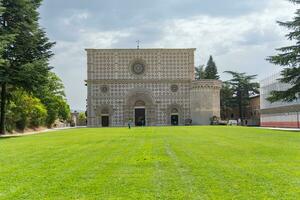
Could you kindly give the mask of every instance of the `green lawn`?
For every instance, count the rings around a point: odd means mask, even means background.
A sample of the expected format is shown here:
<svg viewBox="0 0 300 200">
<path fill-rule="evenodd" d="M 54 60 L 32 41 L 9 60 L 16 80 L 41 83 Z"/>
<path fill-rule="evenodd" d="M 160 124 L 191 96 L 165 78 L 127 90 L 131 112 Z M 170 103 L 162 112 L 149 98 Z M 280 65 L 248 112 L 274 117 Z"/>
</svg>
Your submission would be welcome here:
<svg viewBox="0 0 300 200">
<path fill-rule="evenodd" d="M 105 129 L 75 129 L 7 139 L 0 139 L 0 199 L 128 199 L 223 199 L 300 199 L 300 133 L 267 130 L 252 128 L 224 127 L 151 127 L 147 128 L 134 128 L 130 130 L 125 128 Z"/>
</svg>

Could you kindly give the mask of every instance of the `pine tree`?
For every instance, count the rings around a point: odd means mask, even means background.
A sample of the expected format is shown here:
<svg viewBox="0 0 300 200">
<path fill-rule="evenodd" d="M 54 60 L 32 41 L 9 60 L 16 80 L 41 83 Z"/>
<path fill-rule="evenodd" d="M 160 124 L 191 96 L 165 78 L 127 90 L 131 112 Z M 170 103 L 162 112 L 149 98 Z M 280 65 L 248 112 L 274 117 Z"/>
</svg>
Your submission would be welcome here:
<svg viewBox="0 0 300 200">
<path fill-rule="evenodd" d="M 295 42 L 296 44 L 290 46 L 284 47 L 277 49 L 280 53 L 274 56 L 269 57 L 268 59 L 271 63 L 286 67 L 281 71 L 282 78 L 279 80 L 283 83 L 287 83 L 292 85 L 292 87 L 285 91 L 271 91 L 271 95 L 268 99 L 269 101 L 274 102 L 282 100 L 289 102 L 293 101 L 299 98 L 300 90 L 300 59 L 299 61 L 300 53 L 300 8 L 295 13 L 296 15 L 292 21 L 282 22 L 278 22 L 279 25 L 285 27 L 292 31 L 286 35 L 287 39 Z M 300 4 L 300 0 L 288 0 L 293 3 Z"/>
<path fill-rule="evenodd" d="M 218 80 L 220 78 L 218 74 L 217 67 L 214 61 L 212 56 L 211 55 L 208 61 L 207 65 L 205 69 L 205 79 L 209 79 Z"/>
<path fill-rule="evenodd" d="M 205 76 L 204 65 L 200 65 L 199 67 L 195 67 L 195 79 L 198 80 L 205 79 Z"/>
<path fill-rule="evenodd" d="M 253 80 L 258 76 L 256 75 L 246 75 L 246 73 L 241 73 L 230 71 L 225 71 L 225 73 L 231 74 L 233 78 L 231 80 L 227 81 L 227 84 L 229 84 L 232 90 L 234 95 L 233 96 L 232 106 L 234 107 L 238 107 L 240 120 L 241 119 L 243 121 L 245 114 L 246 107 L 249 105 L 250 97 L 252 95 L 259 94 L 259 85 L 257 82 L 253 82 Z"/>
<path fill-rule="evenodd" d="M 0 121 L 0 134 L 6 131 L 1 131 L 3 128 L 4 130 L 5 116 L 5 109 L 6 99 L 4 98 L 6 93 L 6 84 L 2 84 L 7 80 L 7 77 L 5 73 L 8 66 L 8 61 L 9 60 L 5 59 L 4 54 L 10 42 L 12 42 L 14 37 L 13 36 L 15 35 L 9 34 L 5 34 L 2 29 L 2 31 L 0 33 L 0 87 L 1 97 L 0 102 L 1 100 L 0 109 L 1 107 Z M 0 0 L 0 27 L 2 27 L 6 26 L 6 24 L 3 18 L 3 15 L 5 11 L 5 9 L 3 6 L 2 0 Z"/>
<path fill-rule="evenodd" d="M 54 44 L 49 41 L 43 29 L 40 28 L 38 22 L 39 16 L 38 9 L 41 4 L 42 0 L 1 0 L 4 10 L 1 15 L 0 28 L 0 36 L 14 36 L 5 49 L 1 54 L 2 58 L 7 61 L 0 69 L 1 99 L 1 114 L 0 133 L 5 134 L 5 115 L 7 99 L 9 95 L 6 87 L 19 87 L 29 92 L 33 91 L 41 85 L 46 84 L 49 70 L 51 69 L 48 64 L 49 58 L 53 55 L 51 49 Z"/>
</svg>

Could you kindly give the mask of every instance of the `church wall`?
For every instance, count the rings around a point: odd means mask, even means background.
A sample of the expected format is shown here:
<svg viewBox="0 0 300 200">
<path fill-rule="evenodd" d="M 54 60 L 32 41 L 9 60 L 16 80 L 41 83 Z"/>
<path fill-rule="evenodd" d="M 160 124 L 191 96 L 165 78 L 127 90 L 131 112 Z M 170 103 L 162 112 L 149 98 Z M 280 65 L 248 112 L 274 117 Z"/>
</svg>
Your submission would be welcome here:
<svg viewBox="0 0 300 200">
<path fill-rule="evenodd" d="M 145 91 L 150 94 L 153 99 L 153 112 L 151 112 L 155 121 L 147 125 L 170 125 L 170 115 L 169 111 L 172 106 L 177 107 L 180 111 L 180 125 L 184 125 L 184 119 L 191 119 L 190 108 L 190 84 L 194 77 L 194 49 L 156 49 L 138 50 L 134 49 L 126 50 L 105 50 L 102 49 L 98 50 L 87 50 L 88 56 L 88 78 L 87 82 L 88 88 L 88 126 L 95 127 L 101 126 L 101 110 L 104 105 L 110 105 L 112 109 L 110 126 L 122 126 L 126 125 L 128 121 L 126 100 L 127 95 L 133 90 L 137 89 Z M 145 72 L 141 75 L 134 74 L 131 69 L 132 61 L 141 60 L 145 65 Z M 172 92 L 171 86 L 177 85 L 179 91 Z M 133 115 L 130 112 L 128 115 Z"/>
<path fill-rule="evenodd" d="M 174 105 L 180 105 L 183 109 L 181 123 L 183 125 L 185 119 L 190 119 L 190 98 L 189 94 L 190 82 L 184 83 L 176 83 L 179 87 L 178 92 L 174 93 L 170 90 L 172 83 L 145 83 L 141 84 L 133 83 L 117 83 L 113 84 L 103 83 L 94 83 L 91 87 L 93 91 L 90 97 L 91 100 L 89 110 L 92 112 L 89 112 L 89 116 L 94 117 L 101 116 L 95 110 L 103 105 L 110 105 L 113 107 L 112 120 L 112 126 L 123 126 L 127 124 L 128 120 L 123 118 L 124 112 L 124 106 L 126 106 L 126 97 L 132 90 L 137 89 L 144 91 L 149 91 L 149 92 L 153 98 L 155 109 L 155 118 L 157 122 L 151 125 L 170 125 L 168 121 L 169 118 L 167 110 L 169 106 Z M 102 93 L 100 87 L 104 85 L 110 89 L 107 93 Z M 96 118 L 92 124 L 99 123 Z"/>
<path fill-rule="evenodd" d="M 88 80 L 121 80 L 119 79 L 128 80 L 174 80 L 178 79 L 185 80 L 193 80 L 194 76 L 194 53 L 195 49 L 125 49 L 87 49 L 88 57 Z M 144 62 L 146 66 L 145 72 L 142 76 L 134 75 L 130 69 L 132 63 L 137 60 L 140 60 Z"/>
</svg>

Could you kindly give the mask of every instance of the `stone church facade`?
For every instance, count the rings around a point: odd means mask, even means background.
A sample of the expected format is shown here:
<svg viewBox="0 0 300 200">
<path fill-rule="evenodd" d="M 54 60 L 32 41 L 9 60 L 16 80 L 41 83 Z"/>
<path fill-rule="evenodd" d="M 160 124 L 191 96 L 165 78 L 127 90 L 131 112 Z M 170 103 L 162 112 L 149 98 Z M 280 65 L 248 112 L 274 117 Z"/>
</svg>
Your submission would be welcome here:
<svg viewBox="0 0 300 200">
<path fill-rule="evenodd" d="M 88 90 L 87 101 L 88 127 L 126 126 L 130 120 L 134 126 L 154 126 L 177 125 L 183 125 L 191 123 L 194 125 L 206 125 L 210 123 L 210 118 L 214 116 L 220 117 L 220 95 L 221 81 L 211 80 L 195 80 L 194 63 L 194 55 L 195 49 L 87 49 L 87 70 L 88 74 L 87 85 Z"/>
</svg>

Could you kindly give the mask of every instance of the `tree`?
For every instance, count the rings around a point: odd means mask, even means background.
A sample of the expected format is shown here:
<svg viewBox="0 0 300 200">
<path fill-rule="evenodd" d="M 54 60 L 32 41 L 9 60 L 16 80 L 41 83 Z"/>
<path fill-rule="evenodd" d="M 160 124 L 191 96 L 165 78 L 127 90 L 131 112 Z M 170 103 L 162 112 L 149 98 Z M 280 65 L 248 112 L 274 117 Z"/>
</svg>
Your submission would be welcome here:
<svg viewBox="0 0 300 200">
<path fill-rule="evenodd" d="M 245 116 L 245 108 L 249 105 L 250 97 L 256 94 L 259 94 L 259 83 L 252 81 L 258 76 L 256 75 L 246 75 L 246 73 L 241 73 L 230 71 L 225 71 L 225 73 L 227 73 L 233 76 L 233 78 L 226 83 L 230 85 L 230 86 L 233 91 L 233 106 L 234 106 L 238 107 L 239 113 L 239 117 L 243 122 L 243 120 Z"/>
<path fill-rule="evenodd" d="M 67 120 L 70 118 L 70 109 L 65 98 L 64 87 L 64 86 L 61 80 L 55 73 L 49 71 L 48 76 L 45 85 L 41 85 L 37 90 L 35 90 L 33 94 L 40 99 L 41 99 L 41 101 L 45 106 L 47 108 L 48 114 L 46 121 L 46 126 L 51 127 L 53 123 L 54 123 L 56 119 Z"/>
<path fill-rule="evenodd" d="M 15 129 L 15 128 L 22 131 L 27 127 L 34 128 L 44 125 L 47 115 L 47 111 L 45 107 L 38 98 L 32 96 L 25 91 L 21 90 L 15 90 L 10 94 L 12 95 L 8 104 L 7 121 L 7 128 L 11 131 Z"/>
<path fill-rule="evenodd" d="M 205 76 L 204 65 L 200 65 L 199 67 L 195 67 L 195 79 L 198 80 L 205 79 Z"/>
<path fill-rule="evenodd" d="M 0 112 L 0 135 L 3 131 L 2 130 L 4 129 L 5 117 L 5 105 L 6 101 L 4 97 L 5 97 L 6 89 L 6 85 L 2 84 L 6 79 L 4 71 L 5 67 L 7 67 L 8 62 L 9 61 L 5 59 L 3 55 L 5 53 L 5 49 L 8 47 L 9 41 L 10 43 L 13 39 L 13 35 L 11 34 L 3 34 L 1 31 L 0 38 L 0 85 L 1 97 L 0 102 L 1 100 L 0 108 L 1 106 Z M 2 17 L 5 10 L 5 9 L 3 6 L 2 1 L 0 1 L 0 26 L 6 26 Z"/>
<path fill-rule="evenodd" d="M 217 67 L 214 61 L 212 56 L 211 55 L 208 61 L 207 65 L 205 69 L 205 79 L 209 79 L 218 80 L 220 78 L 218 74 Z"/>
<path fill-rule="evenodd" d="M 1 13 L 0 22 L 0 35 L 9 37 L 13 34 L 14 38 L 8 44 L 2 52 L 0 57 L 7 61 L 4 65 L 1 65 L 0 72 L 1 96 L 1 111 L 0 134 L 5 134 L 5 115 L 8 95 L 7 88 L 9 86 L 23 89 L 29 92 L 33 91 L 42 85 L 45 85 L 50 68 L 48 64 L 48 60 L 53 54 L 51 50 L 54 43 L 50 42 L 45 33 L 39 26 L 38 22 L 39 16 L 38 10 L 42 0 L 34 0 L 30 1 L 26 0 L 2 0 L 2 5 L 5 10 Z"/>
<path fill-rule="evenodd" d="M 296 44 L 280 48 L 276 50 L 282 52 L 274 56 L 269 57 L 267 60 L 276 65 L 285 66 L 281 73 L 282 77 L 280 80 L 283 83 L 287 83 L 292 85 L 292 87 L 285 91 L 271 91 L 271 95 L 268 99 L 269 101 L 274 102 L 282 100 L 289 102 L 293 101 L 299 98 L 300 90 L 300 62 L 299 58 L 300 54 L 300 8 L 295 13 L 296 15 L 292 21 L 282 22 L 278 22 L 279 25 L 285 27 L 292 31 L 286 35 L 288 40 L 295 41 Z M 293 3 L 300 4 L 300 0 L 288 0 Z"/>
<path fill-rule="evenodd" d="M 228 119 L 230 114 L 234 107 L 234 91 L 231 87 L 231 85 L 227 82 L 223 82 L 223 84 L 220 92 L 220 96 L 221 114 L 221 118 L 224 119 Z"/>
<path fill-rule="evenodd" d="M 86 125 L 86 117 L 85 112 L 80 112 L 78 117 L 78 121 L 80 126 Z"/>
</svg>

